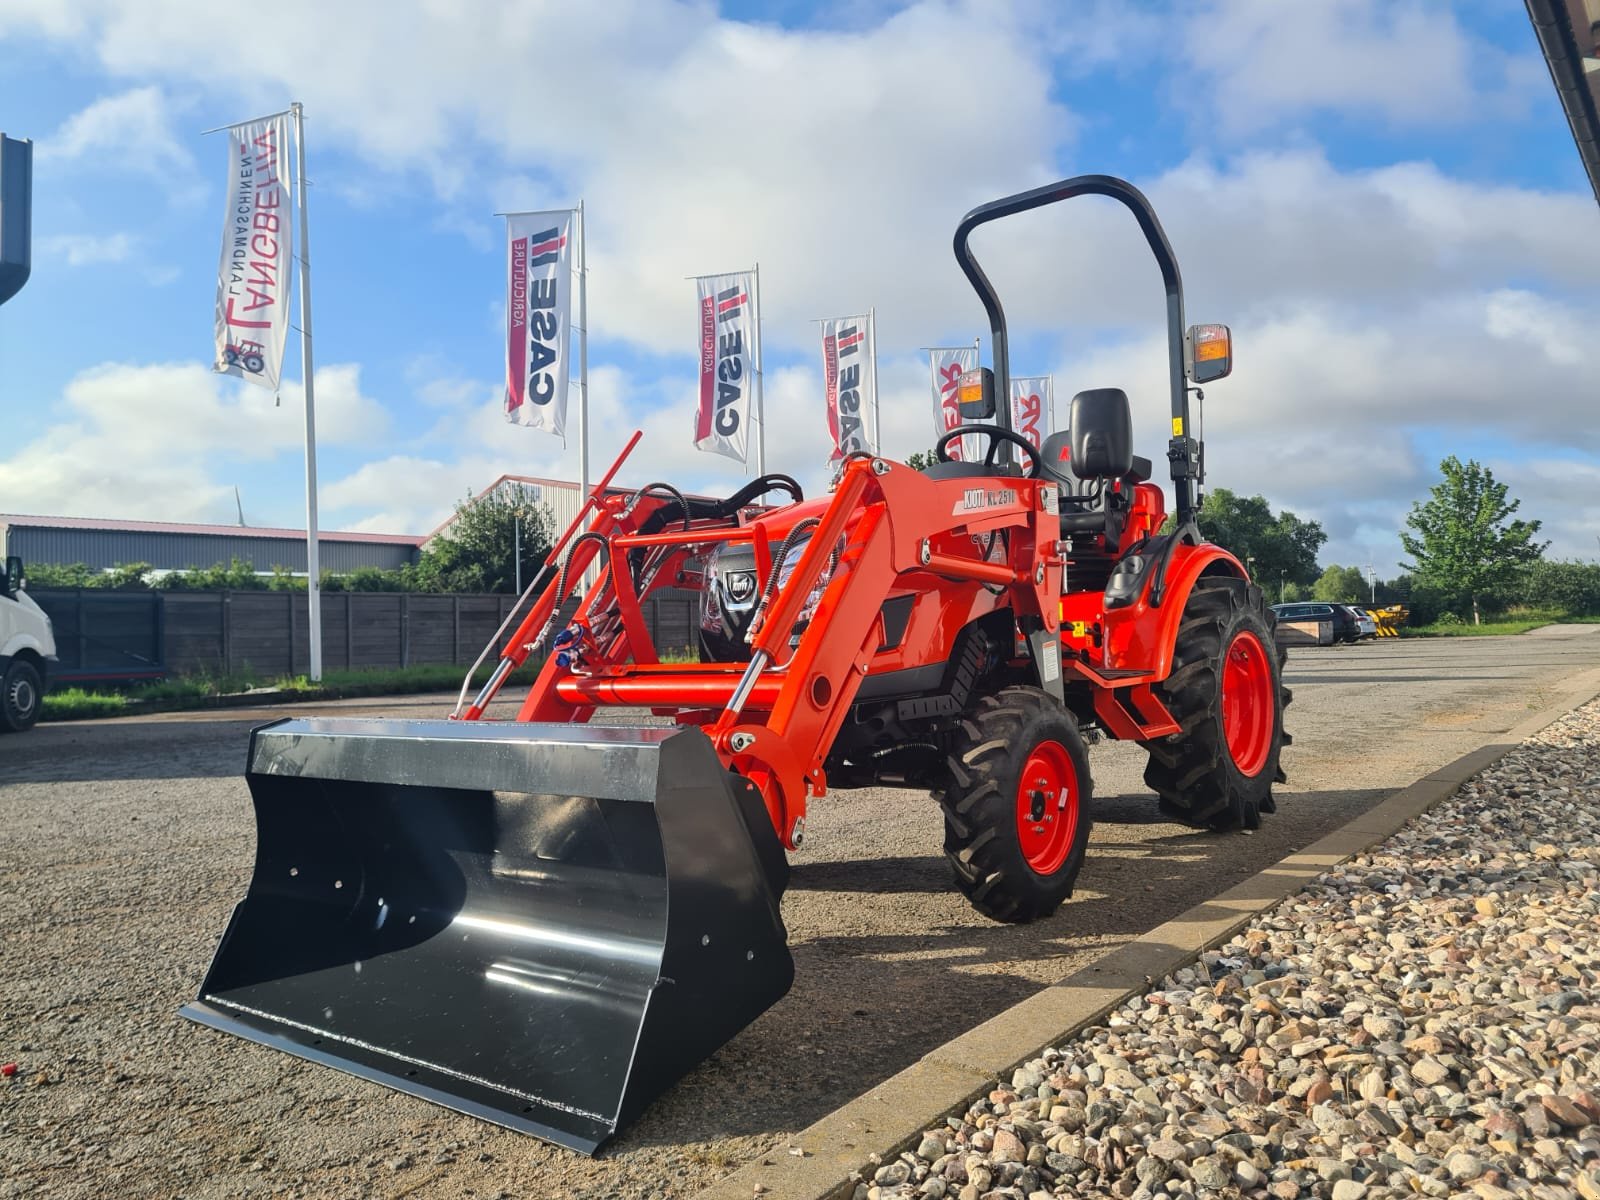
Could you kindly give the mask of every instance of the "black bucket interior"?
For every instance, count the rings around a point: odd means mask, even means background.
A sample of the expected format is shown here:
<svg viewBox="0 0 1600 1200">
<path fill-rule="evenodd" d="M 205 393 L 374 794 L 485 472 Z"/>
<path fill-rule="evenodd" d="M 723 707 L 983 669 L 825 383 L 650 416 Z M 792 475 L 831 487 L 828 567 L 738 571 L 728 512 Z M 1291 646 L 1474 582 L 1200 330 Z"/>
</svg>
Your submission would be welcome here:
<svg viewBox="0 0 1600 1200">
<path fill-rule="evenodd" d="M 292 721 L 257 732 L 248 779 L 257 815 L 258 855 L 249 894 L 237 908 L 197 1000 L 184 1013 L 198 1020 L 589 1153 L 658 1094 L 784 994 L 793 976 L 776 902 L 783 883 L 780 851 L 754 789 L 726 773 L 700 732 L 492 725 L 475 737 L 418 730 L 419 723 Z M 453 759 L 474 783 L 499 774 L 496 787 L 447 787 Z M 569 787 L 583 776 L 593 785 L 587 793 L 538 791 L 541 773 Z"/>
</svg>

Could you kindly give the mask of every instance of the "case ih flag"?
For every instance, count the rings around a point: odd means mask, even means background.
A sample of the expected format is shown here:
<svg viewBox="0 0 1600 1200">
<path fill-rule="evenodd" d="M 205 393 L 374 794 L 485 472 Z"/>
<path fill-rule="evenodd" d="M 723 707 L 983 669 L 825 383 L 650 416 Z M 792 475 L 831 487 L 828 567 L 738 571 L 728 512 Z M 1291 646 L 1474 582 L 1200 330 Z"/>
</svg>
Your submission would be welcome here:
<svg viewBox="0 0 1600 1200">
<path fill-rule="evenodd" d="M 874 410 L 875 349 L 869 317 L 863 316 L 822 321 L 822 344 L 827 418 L 833 443 L 829 463 L 836 463 L 850 452 L 871 450 L 866 415 Z"/>
<path fill-rule="evenodd" d="M 228 206 L 222 244 L 215 321 L 215 372 L 250 380 L 277 391 L 289 324 L 289 305 L 292 199 L 289 178 L 291 151 L 288 113 L 282 113 L 229 128 Z"/>
<path fill-rule="evenodd" d="M 698 277 L 700 353 L 700 384 L 694 436 L 696 448 L 746 462 L 752 393 L 760 367 L 756 310 L 757 302 L 754 272 Z"/>
<path fill-rule="evenodd" d="M 1011 420 L 1013 430 L 1037 446 L 1053 431 L 1050 427 L 1050 415 L 1053 410 L 1053 376 L 1018 378 L 1010 380 L 1011 398 Z"/>
<path fill-rule="evenodd" d="M 930 350 L 930 358 L 935 436 L 941 437 L 950 430 L 962 424 L 957 398 L 958 386 L 962 374 L 977 367 L 978 350 L 974 345 L 960 348 L 935 348 Z M 966 436 L 951 443 L 946 452 L 950 458 L 960 460 L 977 453 L 978 437 Z"/>
<path fill-rule="evenodd" d="M 570 358 L 569 343 L 572 286 L 573 209 L 553 212 L 511 214 L 507 219 L 508 262 L 506 416 L 509 422 L 564 436 Z"/>
</svg>

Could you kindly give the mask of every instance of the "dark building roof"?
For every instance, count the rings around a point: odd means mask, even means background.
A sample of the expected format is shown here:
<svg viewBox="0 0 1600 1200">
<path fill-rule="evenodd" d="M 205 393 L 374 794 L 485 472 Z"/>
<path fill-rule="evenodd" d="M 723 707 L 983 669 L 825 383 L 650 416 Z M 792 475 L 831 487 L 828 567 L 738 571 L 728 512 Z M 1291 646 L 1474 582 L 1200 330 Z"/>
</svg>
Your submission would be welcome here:
<svg viewBox="0 0 1600 1200">
<path fill-rule="evenodd" d="M 1529 15 L 1597 200 L 1600 200 L 1600 5 L 1591 0 L 1525 0 Z"/>
<path fill-rule="evenodd" d="M 305 530 L 229 525 L 214 525 L 53 516 L 0 514 L 0 531 L 7 553 L 19 555 L 29 562 L 66 565 L 81 563 L 98 570 L 129 563 L 146 563 L 160 570 L 203 568 L 240 559 L 262 573 L 279 567 L 302 573 L 307 567 Z M 421 536 L 318 530 L 319 561 L 323 571 L 347 572 L 360 567 L 396 568 L 416 560 Z"/>
<path fill-rule="evenodd" d="M 100 530 L 122 532 L 272 538 L 306 538 L 306 530 L 289 528 L 138 521 L 101 518 L 66 517 L 0 513 L 0 526 L 53 529 Z M 424 540 L 422 536 L 319 530 L 318 541 L 418 545 Z"/>
</svg>

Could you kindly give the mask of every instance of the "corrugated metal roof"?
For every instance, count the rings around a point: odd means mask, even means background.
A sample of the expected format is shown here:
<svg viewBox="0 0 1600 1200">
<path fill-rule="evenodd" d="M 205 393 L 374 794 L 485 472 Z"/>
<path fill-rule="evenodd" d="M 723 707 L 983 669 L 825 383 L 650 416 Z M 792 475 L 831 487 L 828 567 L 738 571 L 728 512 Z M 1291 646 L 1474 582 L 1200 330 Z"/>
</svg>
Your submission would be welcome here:
<svg viewBox="0 0 1600 1200">
<path fill-rule="evenodd" d="M 216 525 L 137 521 L 95 518 L 61 517 L 0 513 L 0 526 L 10 525 L 27 528 L 94 530 L 118 532 L 159 533 L 288 539 L 305 539 L 306 530 L 232 525 Z M 417 547 L 426 539 L 419 535 L 406 535 L 318 530 L 318 541 L 395 544 Z"/>
</svg>

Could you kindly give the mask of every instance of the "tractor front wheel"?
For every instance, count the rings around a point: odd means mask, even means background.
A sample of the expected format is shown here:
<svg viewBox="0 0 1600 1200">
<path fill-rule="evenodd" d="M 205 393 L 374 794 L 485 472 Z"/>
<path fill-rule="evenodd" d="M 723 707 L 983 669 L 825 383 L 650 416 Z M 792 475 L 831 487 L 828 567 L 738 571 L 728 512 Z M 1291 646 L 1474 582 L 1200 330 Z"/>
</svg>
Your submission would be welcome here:
<svg viewBox="0 0 1600 1200">
<path fill-rule="evenodd" d="M 1292 695 L 1282 684 L 1283 649 L 1276 645 L 1273 620 L 1259 589 L 1238 578 L 1203 578 L 1197 582 L 1186 603 L 1177 637 L 1171 673 L 1159 689 L 1181 732 L 1146 744 L 1149 756 L 1144 780 L 1159 795 L 1161 811 L 1183 824 L 1209 829 L 1259 828 L 1262 813 L 1275 811 L 1271 785 L 1285 780 L 1279 762 L 1281 748 L 1292 740 L 1283 728 L 1283 711 Z"/>
<path fill-rule="evenodd" d="M 958 886 L 977 910 L 999 922 L 1024 923 L 1049 915 L 1070 895 L 1085 855 L 1091 823 L 1088 808 L 1092 788 L 1086 750 L 1074 718 L 1057 700 L 1035 687 L 1009 687 L 981 699 L 976 710 L 963 719 L 956 745 L 948 760 L 949 786 L 935 794 L 945 815 L 945 852 L 953 867 Z"/>
</svg>

